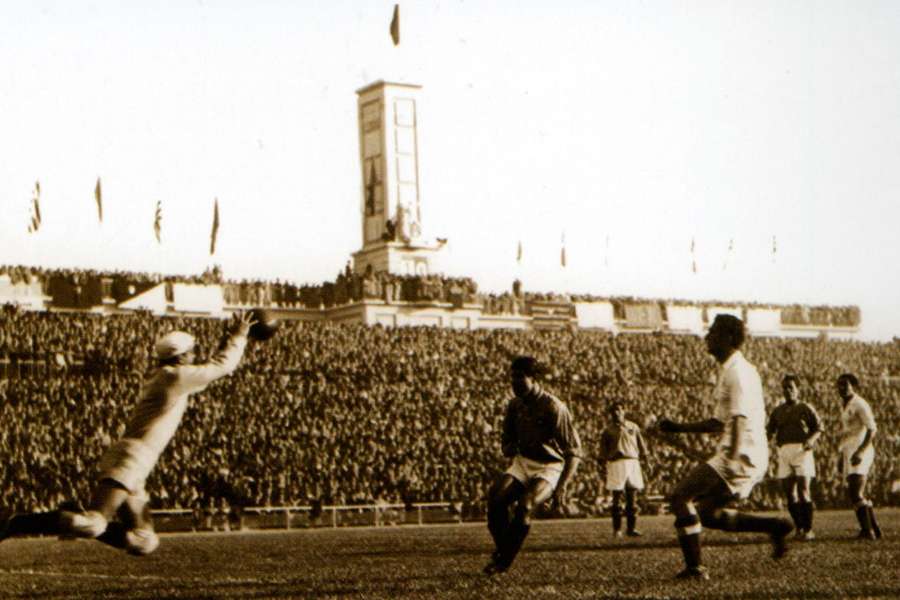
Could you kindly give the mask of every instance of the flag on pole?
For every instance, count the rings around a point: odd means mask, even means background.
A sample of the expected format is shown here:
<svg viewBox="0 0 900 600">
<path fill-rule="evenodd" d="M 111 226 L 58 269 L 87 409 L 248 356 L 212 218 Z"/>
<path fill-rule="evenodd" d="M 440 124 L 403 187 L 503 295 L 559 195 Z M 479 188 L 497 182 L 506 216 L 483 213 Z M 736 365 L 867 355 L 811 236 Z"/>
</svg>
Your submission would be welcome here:
<svg viewBox="0 0 900 600">
<path fill-rule="evenodd" d="M 521 263 L 523 255 L 523 249 L 521 240 L 519 240 L 517 250 L 517 258 L 516 256 L 517 263 Z"/>
<path fill-rule="evenodd" d="M 695 275 L 697 272 L 697 265 L 695 255 L 695 239 L 696 238 L 692 237 L 690 246 L 690 250 L 692 263 L 692 271 Z"/>
<path fill-rule="evenodd" d="M 39 204 L 40 190 L 40 186 L 39 181 L 36 181 L 34 191 L 33 191 L 30 223 L 28 227 L 28 233 L 34 233 L 38 231 L 41 223 L 41 216 Z"/>
<path fill-rule="evenodd" d="M 219 213 L 217 197 L 214 202 L 214 211 L 211 235 L 210 251 L 210 255 L 214 255 L 219 225 Z"/>
<path fill-rule="evenodd" d="M 609 266 L 609 243 L 610 239 L 608 233 L 605 238 L 605 247 L 604 262 L 604 266 L 607 267 Z"/>
<path fill-rule="evenodd" d="M 153 227 L 155 237 L 158 243 L 161 243 L 161 222 L 162 218 L 161 211 L 161 201 L 158 200 L 156 207 L 154 220 Z"/>
<path fill-rule="evenodd" d="M 395 4 L 392 19 L 390 25 L 390 33 L 394 46 L 399 45 L 400 41 L 400 27 L 399 4 Z"/>
<path fill-rule="evenodd" d="M 102 202 L 102 198 L 101 181 L 99 176 L 98 178 L 95 187 L 94 193 L 97 206 L 99 223 L 102 223 L 103 217 Z"/>
<path fill-rule="evenodd" d="M 773 264 L 776 260 L 777 248 L 777 241 L 776 236 L 773 235 L 772 240 L 772 260 Z"/>
<path fill-rule="evenodd" d="M 561 250 L 560 259 L 561 267 L 565 268 L 567 263 L 566 257 L 565 238 L 565 234 L 563 231 L 561 239 Z"/>
</svg>

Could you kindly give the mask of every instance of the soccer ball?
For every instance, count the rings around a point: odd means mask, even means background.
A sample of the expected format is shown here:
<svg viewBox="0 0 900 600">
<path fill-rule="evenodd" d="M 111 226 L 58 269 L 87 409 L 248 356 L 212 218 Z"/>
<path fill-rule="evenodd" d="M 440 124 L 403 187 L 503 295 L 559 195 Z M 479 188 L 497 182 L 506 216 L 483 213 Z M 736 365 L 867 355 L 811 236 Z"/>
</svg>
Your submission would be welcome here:
<svg viewBox="0 0 900 600">
<path fill-rule="evenodd" d="M 257 341 L 264 341 L 269 339 L 274 336 L 281 324 L 280 320 L 265 309 L 257 308 L 250 311 L 250 315 L 255 322 L 251 326 L 248 335 L 249 338 Z"/>
</svg>

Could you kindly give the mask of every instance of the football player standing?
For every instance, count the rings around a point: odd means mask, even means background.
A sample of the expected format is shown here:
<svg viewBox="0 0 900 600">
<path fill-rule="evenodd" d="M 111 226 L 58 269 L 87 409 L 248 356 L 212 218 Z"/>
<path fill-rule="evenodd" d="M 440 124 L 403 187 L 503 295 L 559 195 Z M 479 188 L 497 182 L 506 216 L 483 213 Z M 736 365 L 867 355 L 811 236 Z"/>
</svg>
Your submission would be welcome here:
<svg viewBox="0 0 900 600">
<path fill-rule="evenodd" d="M 822 433 L 820 420 L 814 408 L 807 403 L 800 401 L 799 378 L 791 373 L 783 377 L 781 384 L 784 402 L 775 408 L 771 414 L 767 426 L 767 433 L 770 438 L 774 436 L 777 449 L 777 469 L 776 476 L 780 481 L 799 539 L 811 540 L 815 537 L 812 530 L 814 511 L 810 491 L 810 484 L 816 473 L 813 452 L 816 442 Z"/>
<path fill-rule="evenodd" d="M 612 504 L 611 508 L 613 535 L 617 538 L 622 537 L 622 499 L 624 494 L 627 535 L 631 537 L 638 537 L 642 534 L 636 529 L 637 517 L 636 496 L 637 492 L 644 489 L 644 481 L 639 459 L 648 453 L 638 425 L 625 418 L 625 405 L 617 400 L 608 409 L 613 422 L 601 434 L 600 455 L 606 466 L 606 490 L 612 492 Z"/>
<path fill-rule="evenodd" d="M 844 373 L 838 377 L 836 384 L 837 390 L 842 402 L 841 422 L 842 426 L 840 448 L 842 454 L 841 467 L 847 483 L 847 494 L 854 508 L 860 526 L 859 539 L 877 539 L 881 537 L 881 530 L 876 521 L 871 502 L 864 497 L 864 493 L 868 474 L 874 460 L 874 452 L 873 439 L 877 429 L 872 410 L 867 401 L 857 394 L 859 382 L 856 376 L 851 373 Z"/>
</svg>

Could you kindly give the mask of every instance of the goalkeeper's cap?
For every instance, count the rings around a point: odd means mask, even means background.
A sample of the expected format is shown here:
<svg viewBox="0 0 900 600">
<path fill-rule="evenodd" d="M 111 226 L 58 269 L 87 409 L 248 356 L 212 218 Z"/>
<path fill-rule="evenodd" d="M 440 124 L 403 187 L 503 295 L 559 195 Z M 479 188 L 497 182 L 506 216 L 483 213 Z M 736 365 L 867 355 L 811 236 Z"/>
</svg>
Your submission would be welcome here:
<svg viewBox="0 0 900 600">
<path fill-rule="evenodd" d="M 159 338 L 155 347 L 157 358 L 161 360 L 165 360 L 191 351 L 194 347 L 195 343 L 195 339 L 192 335 L 182 331 L 172 331 Z"/>
</svg>

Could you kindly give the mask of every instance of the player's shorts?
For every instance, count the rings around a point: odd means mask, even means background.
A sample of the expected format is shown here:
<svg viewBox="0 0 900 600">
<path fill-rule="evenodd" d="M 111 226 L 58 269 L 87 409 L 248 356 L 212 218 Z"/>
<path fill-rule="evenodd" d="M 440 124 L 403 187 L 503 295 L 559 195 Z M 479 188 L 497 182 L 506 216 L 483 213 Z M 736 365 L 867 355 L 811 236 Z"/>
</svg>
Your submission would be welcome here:
<svg viewBox="0 0 900 600">
<path fill-rule="evenodd" d="M 516 455 L 506 473 L 525 485 L 532 479 L 539 478 L 547 480 L 555 490 L 555 488 L 562 473 L 564 462 L 559 462 L 543 463 L 518 455 Z"/>
<path fill-rule="evenodd" d="M 644 481 L 639 461 L 636 459 L 625 458 L 606 462 L 606 489 L 609 491 L 621 491 L 628 487 L 633 489 L 642 490 L 644 487 Z"/>
<path fill-rule="evenodd" d="M 752 464 L 748 458 L 744 455 L 734 464 L 722 454 L 718 453 L 706 463 L 713 468 L 726 484 L 731 492 L 741 499 L 748 498 L 754 486 L 764 478 L 768 464 L 759 466 Z"/>
<path fill-rule="evenodd" d="M 780 445 L 777 451 L 778 458 L 777 465 L 776 478 L 781 479 L 792 477 L 799 477 L 812 478 L 816 476 L 815 462 L 812 450 L 804 449 L 803 444 L 795 443 Z"/>
<path fill-rule="evenodd" d="M 99 461 L 99 479 L 111 479 L 119 483 L 132 494 L 137 495 L 143 494 L 144 485 L 147 477 L 155 465 L 159 455 L 139 440 L 129 439 L 123 439 L 110 446 Z"/>
<path fill-rule="evenodd" d="M 850 460 L 855 449 L 845 448 L 841 448 L 843 467 L 843 473 L 845 478 L 849 475 L 855 474 L 860 475 L 867 476 L 874 461 L 874 447 L 870 444 L 866 450 L 861 455 L 861 462 L 857 465 L 852 465 Z"/>
</svg>

